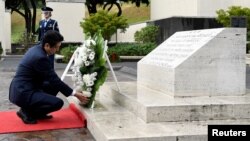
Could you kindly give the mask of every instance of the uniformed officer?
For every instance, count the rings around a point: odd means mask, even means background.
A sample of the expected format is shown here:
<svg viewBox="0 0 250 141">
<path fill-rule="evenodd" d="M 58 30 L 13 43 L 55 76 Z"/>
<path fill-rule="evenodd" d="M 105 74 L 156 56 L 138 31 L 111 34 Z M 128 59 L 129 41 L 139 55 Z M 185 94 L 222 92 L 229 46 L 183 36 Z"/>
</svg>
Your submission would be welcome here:
<svg viewBox="0 0 250 141">
<path fill-rule="evenodd" d="M 48 7 L 44 7 L 43 6 L 42 11 L 44 15 L 44 19 L 39 22 L 38 35 L 38 41 L 42 41 L 41 40 L 45 33 L 49 30 L 55 30 L 59 32 L 58 23 L 56 20 L 51 19 L 52 14 L 50 13 L 54 10 L 52 8 Z"/>
</svg>

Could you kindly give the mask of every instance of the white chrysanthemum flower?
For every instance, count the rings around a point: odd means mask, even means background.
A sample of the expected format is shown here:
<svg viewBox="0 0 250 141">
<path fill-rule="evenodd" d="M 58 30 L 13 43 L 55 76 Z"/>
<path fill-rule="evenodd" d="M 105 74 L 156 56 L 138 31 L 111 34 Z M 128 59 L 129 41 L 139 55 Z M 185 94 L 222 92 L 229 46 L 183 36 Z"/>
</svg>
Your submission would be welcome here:
<svg viewBox="0 0 250 141">
<path fill-rule="evenodd" d="M 85 66 L 89 66 L 90 64 L 90 62 L 88 61 L 84 61 Z"/>
<path fill-rule="evenodd" d="M 83 81 L 86 82 L 91 81 L 91 78 L 89 74 L 84 74 L 83 77 Z"/>
<path fill-rule="evenodd" d="M 92 77 L 92 81 L 95 81 L 96 79 L 93 75 Z"/>
<path fill-rule="evenodd" d="M 79 46 L 79 53 L 81 54 L 82 53 L 86 53 L 87 52 L 87 48 L 83 43 L 83 46 L 82 44 L 80 48 Z"/>
<path fill-rule="evenodd" d="M 77 66 L 82 66 L 83 64 L 83 60 L 82 62 L 81 58 L 77 58 L 73 61 L 75 61 L 74 64 L 75 68 Z"/>
<path fill-rule="evenodd" d="M 90 87 L 86 89 L 89 93 L 90 92 L 92 91 L 92 87 L 91 89 Z"/>
<path fill-rule="evenodd" d="M 92 45 L 96 45 L 96 42 L 94 40 L 90 39 L 89 39 L 85 41 L 85 45 L 88 47 L 90 47 Z"/>
<path fill-rule="evenodd" d="M 94 85 L 94 81 L 93 77 L 89 74 L 85 74 L 84 76 L 83 74 L 83 80 L 86 86 L 89 87 L 93 86 Z"/>
<path fill-rule="evenodd" d="M 94 59 L 95 55 L 94 51 L 93 53 L 92 51 L 89 55 L 89 59 L 92 60 Z"/>
<path fill-rule="evenodd" d="M 93 50 L 88 48 L 87 51 L 88 52 L 92 52 Z"/>
<path fill-rule="evenodd" d="M 87 60 L 87 54 L 81 56 L 80 57 L 83 62 Z"/>
<path fill-rule="evenodd" d="M 88 81 L 86 84 L 87 87 L 90 87 L 94 85 L 94 81 Z"/>
<path fill-rule="evenodd" d="M 97 77 L 97 72 L 95 72 L 91 74 L 95 77 L 96 75 Z"/>
<path fill-rule="evenodd" d="M 97 72 L 95 72 L 90 75 L 92 81 L 95 81 L 96 80 Z"/>
</svg>

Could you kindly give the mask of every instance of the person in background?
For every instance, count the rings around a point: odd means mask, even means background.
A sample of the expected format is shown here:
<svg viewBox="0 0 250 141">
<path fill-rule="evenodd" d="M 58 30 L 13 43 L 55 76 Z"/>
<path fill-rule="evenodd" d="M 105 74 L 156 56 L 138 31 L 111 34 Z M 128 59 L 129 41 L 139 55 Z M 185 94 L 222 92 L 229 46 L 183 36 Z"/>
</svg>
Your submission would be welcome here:
<svg viewBox="0 0 250 141">
<path fill-rule="evenodd" d="M 60 49 L 61 43 L 63 40 L 63 36 L 58 32 L 54 30 L 48 30 L 45 34 L 40 44 L 36 45 L 28 50 L 20 62 L 15 75 L 10 85 L 9 92 L 9 100 L 16 105 L 20 107 L 20 111 L 17 111 L 17 116 L 26 124 L 36 124 L 38 120 L 45 119 L 49 119 L 54 118 L 49 113 L 56 111 L 62 108 L 64 101 L 56 96 L 59 91 L 66 97 L 70 96 L 74 96 L 79 99 L 79 101 L 86 104 L 90 100 L 86 97 L 83 94 L 72 89 L 59 78 L 54 69 L 50 64 L 49 55 L 53 55 L 57 51 Z M 44 81 L 46 81 L 47 85 L 44 85 Z"/>
<path fill-rule="evenodd" d="M 39 27 L 37 31 L 38 35 L 38 41 L 40 42 L 42 39 L 45 33 L 50 30 L 54 30 L 59 32 L 58 22 L 56 20 L 52 19 L 51 18 L 53 9 L 49 7 L 44 7 L 41 9 L 43 14 L 44 19 L 42 19 L 39 23 Z M 54 65 L 55 55 L 51 55 L 50 58 L 52 67 L 54 67 Z"/>
<path fill-rule="evenodd" d="M 37 31 L 38 35 L 38 41 L 42 41 L 41 40 L 45 33 L 49 30 L 55 30 L 59 32 L 58 22 L 56 20 L 52 19 L 51 18 L 53 9 L 49 7 L 44 7 L 41 9 L 44 16 L 44 20 L 43 18 L 39 23 L 39 27 Z"/>
</svg>

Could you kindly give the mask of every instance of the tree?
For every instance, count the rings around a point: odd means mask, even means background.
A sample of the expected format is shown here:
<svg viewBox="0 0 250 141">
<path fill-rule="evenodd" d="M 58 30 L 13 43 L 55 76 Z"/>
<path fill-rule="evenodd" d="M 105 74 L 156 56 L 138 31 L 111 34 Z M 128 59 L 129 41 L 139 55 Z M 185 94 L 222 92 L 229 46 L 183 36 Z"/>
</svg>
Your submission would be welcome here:
<svg viewBox="0 0 250 141">
<path fill-rule="evenodd" d="M 109 11 L 113 8 L 114 4 L 118 9 L 117 16 L 121 16 L 122 13 L 121 4 L 120 2 L 130 2 L 135 3 L 137 7 L 140 7 L 140 4 L 143 3 L 149 5 L 149 0 L 86 0 L 86 3 L 85 3 L 88 9 L 89 14 L 93 14 L 97 13 L 97 5 L 103 6 L 103 10 L 105 10 Z"/>
<path fill-rule="evenodd" d="M 34 36 L 32 36 L 36 31 L 36 13 L 38 1 L 36 0 L 8 0 L 5 2 L 5 6 L 6 8 L 11 10 L 11 14 L 14 11 L 21 15 L 25 20 L 25 35 L 24 39 L 26 45 L 27 43 L 28 42 L 32 42 L 30 41 L 34 40 Z M 45 0 L 40 0 L 41 3 L 42 1 L 42 5 L 45 5 Z"/>
<path fill-rule="evenodd" d="M 92 36 L 100 30 L 101 30 L 101 33 L 105 40 L 110 40 L 111 36 L 115 33 L 116 33 L 117 29 L 122 29 L 122 32 L 126 32 L 125 31 L 128 26 L 127 19 L 126 20 L 123 16 L 119 16 L 119 17 L 115 14 L 110 14 L 106 11 L 102 11 L 99 11 L 95 14 L 91 14 L 90 17 L 81 22 L 80 24 L 83 29 L 85 34 L 89 34 Z"/>
<path fill-rule="evenodd" d="M 230 18 L 233 16 L 245 16 L 247 19 L 247 30 L 248 34 L 249 35 L 250 35 L 250 12 L 250 8 L 246 8 L 246 7 L 244 8 L 240 6 L 232 6 L 227 9 L 229 10 L 225 10 L 221 9 L 217 11 L 216 10 L 217 15 L 218 15 L 216 19 L 219 23 L 223 24 L 223 26 L 228 27 L 230 27 Z M 250 36 L 249 37 L 248 35 L 248 39 L 249 40 L 250 40 Z"/>
<path fill-rule="evenodd" d="M 136 31 L 134 35 L 135 41 L 141 43 L 156 43 L 156 38 L 158 34 L 159 28 L 158 26 L 153 25 L 149 25 L 143 28 L 140 31 Z"/>
<path fill-rule="evenodd" d="M 36 17 L 36 11 L 37 5 L 36 7 L 37 0 L 8 0 L 5 2 L 5 6 L 7 9 L 11 9 L 11 12 L 15 11 L 23 17 L 24 17 L 25 21 L 25 26 L 28 34 L 29 33 L 35 33 Z M 45 0 L 43 0 L 42 1 L 45 5 Z"/>
<path fill-rule="evenodd" d="M 239 6 L 232 6 L 227 9 L 229 10 L 225 10 L 221 9 L 217 11 L 216 10 L 217 15 L 218 15 L 216 19 L 219 23 L 223 24 L 223 26 L 228 27 L 230 27 L 230 21 L 231 23 L 230 18 L 233 16 L 245 16 L 247 20 L 247 40 L 250 41 L 250 8 L 243 7 Z M 250 48 L 250 44 L 248 44 L 247 48 L 247 52 Z"/>
</svg>

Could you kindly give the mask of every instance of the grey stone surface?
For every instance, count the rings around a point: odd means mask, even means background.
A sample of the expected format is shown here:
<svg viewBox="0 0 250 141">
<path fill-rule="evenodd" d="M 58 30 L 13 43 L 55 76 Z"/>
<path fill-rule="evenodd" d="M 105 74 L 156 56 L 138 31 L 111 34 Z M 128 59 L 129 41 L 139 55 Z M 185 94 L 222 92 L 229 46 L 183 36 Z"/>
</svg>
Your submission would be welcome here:
<svg viewBox="0 0 250 141">
<path fill-rule="evenodd" d="M 207 141 L 207 137 L 208 129 L 207 125 L 216 124 L 241 124 L 243 125 L 250 124 L 250 119 L 239 119 L 217 120 L 196 121 L 170 122 L 161 122 L 147 123 L 145 122 L 135 114 L 132 113 L 130 109 L 120 105 L 116 102 L 113 101 L 114 97 L 111 98 L 107 90 L 103 91 L 102 89 L 99 94 L 96 101 L 96 106 L 92 109 L 86 109 L 79 107 L 85 115 L 87 119 L 88 124 L 88 128 L 93 135 L 97 141 L 178 141 Z M 135 97 L 130 96 L 123 100 L 131 100 L 136 99 Z M 76 99 L 70 99 L 70 101 L 77 103 Z M 175 113 L 172 112 L 168 114 L 170 116 Z M 156 103 L 152 99 L 151 103 L 158 104 Z M 183 114 L 188 113 L 184 112 Z M 243 108 L 241 112 L 244 110 Z"/>
<path fill-rule="evenodd" d="M 240 119 L 250 118 L 250 92 L 243 96 L 217 96 L 210 97 L 206 96 L 194 97 L 179 97 L 175 98 L 168 96 L 163 93 L 150 89 L 146 87 L 136 85 L 136 82 L 124 82 L 120 83 L 120 93 L 116 88 L 113 82 L 105 84 L 100 91 L 104 93 L 108 96 L 106 97 L 112 98 L 115 102 L 124 107 L 148 123 L 153 122 L 163 122 L 168 121 L 172 122 L 181 121 L 196 121 L 217 120 Z"/>
<path fill-rule="evenodd" d="M 155 49 L 138 62 L 138 84 L 144 85 L 153 89 L 175 97 L 182 96 L 223 96 L 221 95 L 230 96 L 237 96 L 244 95 L 246 89 L 245 85 L 246 45 L 246 28 L 218 28 L 216 29 L 209 29 L 186 31 L 177 32 L 161 44 Z"/>
</svg>

